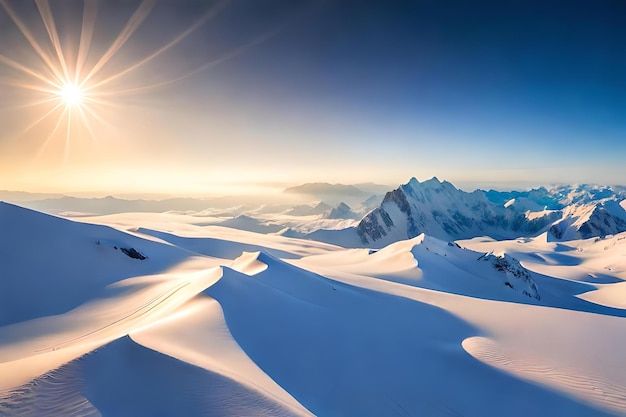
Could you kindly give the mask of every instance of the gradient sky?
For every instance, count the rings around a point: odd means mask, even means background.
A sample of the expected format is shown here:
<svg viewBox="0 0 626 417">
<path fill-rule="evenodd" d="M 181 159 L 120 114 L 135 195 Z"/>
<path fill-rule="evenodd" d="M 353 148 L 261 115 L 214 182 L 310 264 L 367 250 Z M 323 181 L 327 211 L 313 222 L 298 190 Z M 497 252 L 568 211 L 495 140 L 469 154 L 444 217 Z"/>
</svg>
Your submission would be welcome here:
<svg viewBox="0 0 626 417">
<path fill-rule="evenodd" d="M 19 107 L 40 99 L 39 93 L 14 86 L 16 81 L 38 81 L 0 62 L 0 189 L 39 191 L 156 192 L 190 194 L 241 192 L 249 186 L 279 187 L 314 181 L 353 183 L 369 181 L 397 186 L 414 176 L 421 180 L 436 176 L 454 183 L 514 188 L 551 183 L 582 183 L 626 184 L 626 30 L 624 1 L 348 1 L 280 0 L 213 2 L 196 0 L 158 1 L 142 24 L 102 70 L 103 76 L 117 73 L 158 50 L 208 14 L 207 20 L 183 40 L 153 59 L 100 89 L 111 93 L 108 105 L 93 106 L 92 135 L 76 121 L 68 139 L 65 123 L 43 147 L 57 120 L 52 115 L 24 134 L 24 129 L 47 112 L 46 105 Z M 93 65 L 115 39 L 141 1 L 100 0 L 87 67 Z M 83 16 L 83 1 L 49 1 L 66 59 L 75 63 Z M 42 72 L 44 65 L 4 9 L 0 7 L 0 55 Z M 53 51 L 37 8 L 28 1 L 6 1 L 49 53 Z M 116 94 L 118 90 L 139 89 L 135 94 Z M 169 81 L 174 81 L 154 88 L 141 88 Z"/>
</svg>

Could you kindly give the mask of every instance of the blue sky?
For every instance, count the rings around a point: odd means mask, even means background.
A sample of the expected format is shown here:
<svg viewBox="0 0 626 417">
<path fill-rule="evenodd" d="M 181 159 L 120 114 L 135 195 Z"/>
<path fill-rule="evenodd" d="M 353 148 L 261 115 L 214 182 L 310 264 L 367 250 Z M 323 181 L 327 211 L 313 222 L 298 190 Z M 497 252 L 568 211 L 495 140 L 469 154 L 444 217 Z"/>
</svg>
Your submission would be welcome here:
<svg viewBox="0 0 626 417">
<path fill-rule="evenodd" d="M 99 129 L 96 140 L 72 133 L 71 141 L 52 139 L 43 156 L 33 157 L 47 130 L 43 127 L 25 139 L 19 136 L 20 121 L 36 115 L 13 110 L 0 112 L 0 120 L 6 127 L 0 134 L 4 182 L 0 187 L 49 190 L 99 188 L 118 192 L 132 189 L 123 179 L 130 175 L 153 183 L 151 191 L 203 192 L 232 184 L 282 183 L 293 184 L 310 181 L 402 183 L 414 176 L 421 180 L 435 175 L 456 183 L 520 186 L 569 182 L 626 183 L 622 162 L 626 153 L 626 30 L 626 3 L 619 1 L 276 1 L 233 1 L 225 3 L 183 0 L 158 2 L 146 19 L 103 71 L 115 72 L 162 47 L 212 9 L 216 14 L 167 51 L 106 87 L 114 91 L 173 80 L 213 62 L 208 68 L 176 82 L 128 96 L 116 97 L 116 106 L 105 115 L 110 129 Z M 95 60 L 111 43 L 140 2 L 100 2 L 90 59 Z M 50 1 L 67 52 L 79 37 L 83 10 L 81 2 Z M 29 46 L 1 11 L 3 46 L 0 53 L 35 66 L 42 64 L 28 55 Z M 9 1 L 33 30 L 39 22 L 39 39 L 46 40 L 36 8 Z M 2 107 L 16 105 L 22 97 L 7 85 Z"/>
</svg>

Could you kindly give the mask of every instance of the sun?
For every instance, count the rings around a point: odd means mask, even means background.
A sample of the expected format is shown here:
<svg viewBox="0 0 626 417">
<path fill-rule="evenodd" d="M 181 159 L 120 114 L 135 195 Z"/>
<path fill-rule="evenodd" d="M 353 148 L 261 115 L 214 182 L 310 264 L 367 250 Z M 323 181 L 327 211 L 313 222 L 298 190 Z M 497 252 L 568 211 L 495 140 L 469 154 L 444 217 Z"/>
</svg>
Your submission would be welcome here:
<svg viewBox="0 0 626 417">
<path fill-rule="evenodd" d="M 114 127 L 102 115 L 123 109 L 122 97 L 150 92 L 183 80 L 233 58 L 274 35 L 275 29 L 221 57 L 207 62 L 203 65 L 182 75 L 150 84 L 137 83 L 131 78 L 123 79 L 129 74 L 137 71 L 178 44 L 228 6 L 229 0 L 219 0 L 212 5 L 192 24 L 166 44 L 131 63 L 116 68 L 110 63 L 140 26 L 155 5 L 156 0 L 142 0 L 109 46 L 98 53 L 92 51 L 98 8 L 97 1 L 83 0 L 80 32 L 71 28 L 59 34 L 49 0 L 34 0 L 45 30 L 33 31 L 11 5 L 9 0 L 0 0 L 0 20 L 7 15 L 31 47 L 26 49 L 35 60 L 24 62 L 18 61 L 0 51 L 0 104 L 7 102 L 3 95 L 5 86 L 22 90 L 28 90 L 37 95 L 23 103 L 13 106 L 0 106 L 0 110 L 32 108 L 38 117 L 21 132 L 21 137 L 48 119 L 53 121 L 47 125 L 54 126 L 42 142 L 38 155 L 42 154 L 50 142 L 61 138 L 64 149 L 68 149 L 72 138 L 90 137 L 95 143 L 98 126 Z M 40 32 L 49 34 L 40 39 L 35 34 Z M 79 34 L 74 40 L 71 35 Z M 71 41 L 61 42 L 69 37 Z"/>
<path fill-rule="evenodd" d="M 83 103 L 84 99 L 84 92 L 79 85 L 72 83 L 66 83 L 58 92 L 58 98 L 68 107 L 79 106 Z"/>
</svg>

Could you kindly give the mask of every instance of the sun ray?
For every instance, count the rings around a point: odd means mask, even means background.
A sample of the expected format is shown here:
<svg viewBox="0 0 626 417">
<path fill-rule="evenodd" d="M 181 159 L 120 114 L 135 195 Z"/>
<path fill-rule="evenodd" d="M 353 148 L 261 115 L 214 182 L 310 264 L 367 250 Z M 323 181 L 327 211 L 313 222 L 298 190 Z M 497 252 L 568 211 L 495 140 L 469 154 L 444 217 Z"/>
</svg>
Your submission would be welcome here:
<svg viewBox="0 0 626 417">
<path fill-rule="evenodd" d="M 3 82 L 3 84 L 28 90 L 51 94 L 56 94 L 58 90 L 49 88 L 43 87 L 39 85 L 23 82 L 11 80 L 12 81 L 7 81 Z"/>
<path fill-rule="evenodd" d="M 283 30 L 283 25 L 268 31 L 260 36 L 228 53 L 217 59 L 209 61 L 197 68 L 181 76 L 158 83 L 155 83 L 150 85 L 137 87 L 129 89 L 91 92 L 89 93 L 93 97 L 104 97 L 109 96 L 132 95 L 148 92 L 189 78 L 197 74 L 240 56 L 252 48 L 266 42 Z"/>
<path fill-rule="evenodd" d="M 64 163 L 68 162 L 69 157 L 70 145 L 71 125 L 72 115 L 72 108 L 68 106 L 67 108 L 66 106 L 67 114 L 67 128 L 65 144 L 64 149 Z"/>
<path fill-rule="evenodd" d="M 61 88 L 60 84 L 56 83 L 43 75 L 5 56 L 0 53 L 0 61 L 13 68 L 18 70 L 27 75 L 29 75 L 42 81 L 52 86 L 57 88 Z"/>
<path fill-rule="evenodd" d="M 80 86 L 86 85 L 91 78 L 96 75 L 127 41 L 130 37 L 137 29 L 145 19 L 157 0 L 143 0 L 120 33 L 109 48 L 97 62 L 81 82 Z"/>
<path fill-rule="evenodd" d="M 55 126 L 46 139 L 40 148 L 37 154 L 37 158 L 40 158 L 43 153 L 47 147 L 48 144 L 56 134 L 62 123 L 65 115 L 67 111 L 67 108 L 64 108 L 64 109 L 60 116 L 59 117 Z"/>
<path fill-rule="evenodd" d="M 95 96 L 89 96 L 84 100 L 90 103 L 98 104 L 107 106 L 111 107 L 115 107 L 116 105 L 115 103 L 104 100 L 99 99 L 94 97 Z"/>
<path fill-rule="evenodd" d="M 27 108 L 34 107 L 54 102 L 59 100 L 55 97 L 51 97 L 44 99 L 35 101 L 20 105 L 9 106 L 1 108 L 0 107 L 0 112 L 4 112 L 18 110 Z"/>
<path fill-rule="evenodd" d="M 51 42 L 53 46 L 62 71 L 64 75 L 64 80 L 69 80 L 70 78 L 69 71 L 64 56 L 51 9 L 47 0 L 35 0 L 35 3 L 39 11 L 41 18 L 48 33 Z"/>
<path fill-rule="evenodd" d="M 81 108 L 99 122 L 109 128 L 114 128 L 113 124 L 112 124 L 103 118 L 94 111 L 94 110 L 87 106 L 85 106 Z"/>
<path fill-rule="evenodd" d="M 97 143 L 97 132 L 101 125 L 111 129 L 118 128 L 108 120 L 108 116 L 136 107 L 132 102 L 121 100 L 122 96 L 142 93 L 180 81 L 238 56 L 275 35 L 280 29 L 274 29 L 217 59 L 211 60 L 198 68 L 181 76 L 147 86 L 119 85 L 131 87 L 114 91 L 108 86 L 114 81 L 122 78 L 151 62 L 180 43 L 221 12 L 231 0 L 219 0 L 206 10 L 187 27 L 168 42 L 140 59 L 121 68 L 110 69 L 109 64 L 141 26 L 154 7 L 157 0 L 141 0 L 121 29 L 105 48 L 105 52 L 93 59 L 91 55 L 98 12 L 98 0 L 83 0 L 82 17 L 80 24 L 80 36 L 72 46 L 72 55 L 63 48 L 68 46 L 65 42 L 65 27 L 54 19 L 55 5 L 48 0 L 33 0 L 40 18 L 41 31 L 28 27 L 18 14 L 9 4 L 9 0 L 0 0 L 1 6 L 30 45 L 40 61 L 34 66 L 28 66 L 0 53 L 0 63 L 11 69 L 7 74 L 14 78 L 0 80 L 0 84 L 33 92 L 20 97 L 29 97 L 34 100 L 14 109 L 41 106 L 36 111 L 44 113 L 25 129 L 21 137 L 45 121 L 54 118 L 53 122 L 46 123 L 54 126 L 37 153 L 42 155 L 54 139 L 63 147 L 63 161 L 67 162 L 70 155 L 69 148 L 79 136 L 90 136 L 92 142 Z M 10 111 L 12 108 L 0 108 L 0 111 Z M 43 35 L 43 39 L 36 38 L 35 34 Z"/>
<path fill-rule="evenodd" d="M 206 13 L 194 24 L 171 41 L 151 54 L 136 63 L 113 75 L 91 85 L 86 90 L 88 91 L 97 88 L 117 79 L 131 72 L 147 63 L 165 52 L 174 46 L 179 43 L 205 23 L 210 19 L 218 15 L 221 10 L 228 4 L 229 0 L 223 0 Z"/>
<path fill-rule="evenodd" d="M 83 4 L 83 15 L 81 32 L 75 70 L 74 83 L 78 85 L 81 76 L 82 70 L 86 62 L 91 45 L 97 13 L 97 0 L 85 0 Z"/>
<path fill-rule="evenodd" d="M 175 78 L 152 84 L 128 89 L 106 91 L 90 92 L 91 97 L 101 97 L 127 95 L 134 95 L 151 91 L 186 79 L 211 68 L 219 65 L 240 55 L 252 47 L 260 43 L 258 40 L 247 44 L 215 60 L 210 61 L 191 71 L 181 76 Z"/>
<path fill-rule="evenodd" d="M 64 105 L 65 104 L 61 102 L 59 103 L 58 103 L 52 108 L 42 116 L 34 122 L 32 123 L 24 129 L 20 136 L 22 136 L 32 129 L 47 118 L 58 109 Z"/>
<path fill-rule="evenodd" d="M 47 66 L 49 70 L 53 73 L 59 83 L 63 80 L 63 75 L 54 64 L 48 54 L 36 40 L 33 35 L 11 7 L 9 5 L 6 0 L 0 0 L 0 4 L 5 10 L 12 20 L 35 51 Z"/>
<path fill-rule="evenodd" d="M 97 138 L 89 121 L 87 117 L 84 109 L 82 106 L 78 106 L 77 108 L 81 116 L 81 119 L 91 138 L 92 142 L 97 142 Z"/>
<path fill-rule="evenodd" d="M 239 47 L 219 58 L 206 63 L 184 77 L 186 78 L 211 68 L 233 59 L 245 53 L 250 49 L 259 45 L 267 41 L 275 36 L 285 28 L 281 26 L 270 30 L 251 41 Z M 179 78 L 183 80 L 183 77 Z"/>
</svg>

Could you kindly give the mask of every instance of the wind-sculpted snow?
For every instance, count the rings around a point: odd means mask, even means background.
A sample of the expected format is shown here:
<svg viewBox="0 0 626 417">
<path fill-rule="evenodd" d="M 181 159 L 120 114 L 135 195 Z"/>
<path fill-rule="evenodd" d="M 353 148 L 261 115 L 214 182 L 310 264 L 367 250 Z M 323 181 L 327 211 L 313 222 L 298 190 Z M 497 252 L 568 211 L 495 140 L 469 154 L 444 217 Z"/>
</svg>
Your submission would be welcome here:
<svg viewBox="0 0 626 417">
<path fill-rule="evenodd" d="M 143 239 L 105 226 L 81 224 L 0 202 L 0 326 L 66 312 L 88 300 L 103 295 L 105 287 L 124 278 L 158 273 L 189 258 L 191 254 L 183 250 Z M 122 250 L 132 248 L 150 258 L 142 261 L 130 258 Z"/>
<path fill-rule="evenodd" d="M 517 416 L 553 413 L 560 409 L 582 409 L 586 407 L 534 386 L 494 372 L 465 356 L 460 348 L 462 334 L 475 334 L 477 330 L 443 310 L 427 304 L 332 282 L 304 271 L 281 266 L 279 260 L 267 259 L 269 268 L 254 277 L 227 271 L 222 279 L 205 291 L 222 304 L 227 323 L 235 339 L 255 362 L 305 406 L 317 415 L 353 415 L 368 416 L 418 414 L 445 416 L 455 413 L 476 415 L 503 414 Z M 501 396 L 484 403 L 471 396 L 459 396 L 453 399 L 451 393 L 481 385 L 481 390 L 504 392 L 515 389 L 516 396 Z M 281 274 L 281 269 L 290 270 L 290 274 Z M 299 286 L 305 286 L 308 290 L 300 291 Z M 524 398 L 535 398 L 533 403 Z"/>
<path fill-rule="evenodd" d="M 413 286 L 475 297 L 531 303 L 538 303 L 541 299 L 541 292 L 531 273 L 514 258 L 506 254 L 498 256 L 492 252 L 484 253 L 466 249 L 453 242 L 445 242 L 423 234 L 413 239 L 396 242 L 380 250 L 357 249 L 351 250 L 350 256 L 338 256 L 334 253 L 305 257 L 295 263 L 304 267 L 315 268 L 319 265 L 329 265 L 336 271 L 365 275 Z"/>
<path fill-rule="evenodd" d="M 553 242 L 545 232 L 541 238 L 498 241 L 484 237 L 467 241 L 440 240 L 424 234 L 379 248 L 348 249 L 316 242 L 212 226 L 200 226 L 181 215 L 136 214 L 83 218 L 76 223 L 9 205 L 0 205 L 2 227 L 11 233 L 0 235 L 0 284 L 8 293 L 2 292 L 0 335 L 0 416 L 310 416 L 409 416 L 613 416 L 626 414 L 624 356 L 619 346 L 626 346 L 626 311 L 621 300 L 626 282 L 625 234 L 599 239 Z M 126 256 L 120 248 L 132 248 L 147 257 L 143 260 Z"/>
<path fill-rule="evenodd" d="M 125 417 L 148 416 L 268 416 L 283 417 L 301 415 L 293 412 L 276 402 L 230 378 L 208 371 L 146 348 L 124 337 L 34 380 L 30 383 L 11 391 L 0 394 L 0 415 L 61 417 L 76 416 L 106 416 Z M 141 372 L 129 372 L 131 368 Z"/>
<path fill-rule="evenodd" d="M 621 415 L 626 408 L 626 387 L 602 377 L 581 375 L 579 371 L 574 368 L 555 367 L 538 359 L 529 359 L 518 357 L 505 350 L 494 341 L 484 337 L 472 337 L 463 341 L 462 346 L 470 354 L 477 359 L 489 365 L 528 380 L 533 381 L 565 391 L 584 398 L 591 403 L 603 404 Z"/>
</svg>

